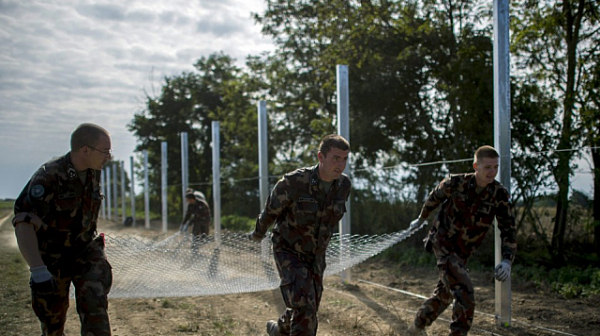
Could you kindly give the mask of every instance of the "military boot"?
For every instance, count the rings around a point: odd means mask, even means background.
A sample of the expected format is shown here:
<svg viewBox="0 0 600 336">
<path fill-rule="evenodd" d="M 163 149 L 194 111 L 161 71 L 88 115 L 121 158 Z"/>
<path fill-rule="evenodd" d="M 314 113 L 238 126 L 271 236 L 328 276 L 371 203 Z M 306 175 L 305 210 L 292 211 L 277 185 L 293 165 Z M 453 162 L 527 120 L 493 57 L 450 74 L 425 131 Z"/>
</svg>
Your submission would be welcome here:
<svg viewBox="0 0 600 336">
<path fill-rule="evenodd" d="M 424 328 L 420 328 L 413 323 L 407 328 L 407 332 L 409 336 L 427 336 L 427 333 Z"/>
<path fill-rule="evenodd" d="M 279 332 L 278 324 L 277 321 L 271 320 L 269 320 L 266 325 L 266 330 L 268 335 L 271 336 L 281 336 Z"/>
</svg>

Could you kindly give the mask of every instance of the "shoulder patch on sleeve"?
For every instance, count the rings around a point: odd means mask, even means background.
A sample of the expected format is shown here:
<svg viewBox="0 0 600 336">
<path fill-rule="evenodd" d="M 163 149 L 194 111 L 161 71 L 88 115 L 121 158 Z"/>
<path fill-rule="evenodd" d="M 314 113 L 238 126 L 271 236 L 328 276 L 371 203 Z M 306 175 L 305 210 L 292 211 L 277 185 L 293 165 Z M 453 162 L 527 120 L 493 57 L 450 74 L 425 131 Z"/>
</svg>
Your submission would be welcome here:
<svg viewBox="0 0 600 336">
<path fill-rule="evenodd" d="M 30 196 L 33 198 L 41 198 L 44 194 L 45 190 L 43 186 L 38 184 L 31 187 L 30 192 Z"/>
</svg>

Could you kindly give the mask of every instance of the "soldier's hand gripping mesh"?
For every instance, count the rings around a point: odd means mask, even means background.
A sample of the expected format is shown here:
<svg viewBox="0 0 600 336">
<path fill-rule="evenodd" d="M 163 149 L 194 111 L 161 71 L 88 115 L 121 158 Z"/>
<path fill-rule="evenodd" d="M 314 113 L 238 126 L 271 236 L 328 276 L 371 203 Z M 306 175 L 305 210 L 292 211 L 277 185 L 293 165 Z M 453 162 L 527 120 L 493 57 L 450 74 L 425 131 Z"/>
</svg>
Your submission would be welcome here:
<svg viewBox="0 0 600 336">
<path fill-rule="evenodd" d="M 495 268 L 495 278 L 499 281 L 503 282 L 509 279 L 511 274 L 511 261 L 507 259 L 503 259 Z"/>
<path fill-rule="evenodd" d="M 255 231 L 252 232 L 247 234 L 247 236 L 248 240 L 256 242 L 258 242 L 262 241 L 263 237 L 263 236 L 258 235 Z"/>
<path fill-rule="evenodd" d="M 46 266 L 40 266 L 36 267 L 30 268 L 31 275 L 30 280 L 30 286 L 33 291 L 39 294 L 51 294 L 57 292 L 57 285 L 56 281 L 50 272 L 48 271 Z"/>
<path fill-rule="evenodd" d="M 427 220 L 421 218 L 417 218 L 411 222 L 409 226 L 409 230 L 413 230 L 414 229 L 419 228 L 425 223 L 426 225 L 427 221 Z"/>
</svg>

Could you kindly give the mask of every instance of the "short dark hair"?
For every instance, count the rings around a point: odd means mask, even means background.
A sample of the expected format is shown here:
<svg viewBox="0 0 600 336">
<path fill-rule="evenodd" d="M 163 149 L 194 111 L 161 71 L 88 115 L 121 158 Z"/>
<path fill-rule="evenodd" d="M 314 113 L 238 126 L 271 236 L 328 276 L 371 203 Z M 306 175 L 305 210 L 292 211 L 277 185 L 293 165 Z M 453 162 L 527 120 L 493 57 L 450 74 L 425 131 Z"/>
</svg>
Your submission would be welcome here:
<svg viewBox="0 0 600 336">
<path fill-rule="evenodd" d="M 72 151 L 76 151 L 80 148 L 84 146 L 95 146 L 101 137 L 101 136 L 105 136 L 110 137 L 109 132 L 105 129 L 95 124 L 87 123 L 83 123 L 78 126 L 72 133 L 70 142 Z"/>
<path fill-rule="evenodd" d="M 336 134 L 330 134 L 323 137 L 320 143 L 319 148 L 319 152 L 326 156 L 331 149 L 332 148 L 337 148 L 344 151 L 350 151 L 350 146 L 348 141 L 340 135 Z"/>
<path fill-rule="evenodd" d="M 476 151 L 474 157 L 474 162 L 477 162 L 485 158 L 498 158 L 499 156 L 498 152 L 496 151 L 494 147 L 487 145 L 486 145 L 479 147 Z"/>
</svg>

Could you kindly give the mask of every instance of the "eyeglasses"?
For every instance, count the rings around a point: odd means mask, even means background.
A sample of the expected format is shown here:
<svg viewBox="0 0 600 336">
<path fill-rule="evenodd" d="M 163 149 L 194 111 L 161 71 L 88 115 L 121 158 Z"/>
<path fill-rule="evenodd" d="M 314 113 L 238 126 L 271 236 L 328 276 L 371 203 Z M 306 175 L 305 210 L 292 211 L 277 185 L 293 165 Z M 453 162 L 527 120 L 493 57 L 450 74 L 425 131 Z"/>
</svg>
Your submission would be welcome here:
<svg viewBox="0 0 600 336">
<path fill-rule="evenodd" d="M 107 151 L 103 151 L 88 145 L 86 145 L 90 148 L 101 153 L 107 157 L 112 157 L 112 149 L 111 149 Z"/>
</svg>

